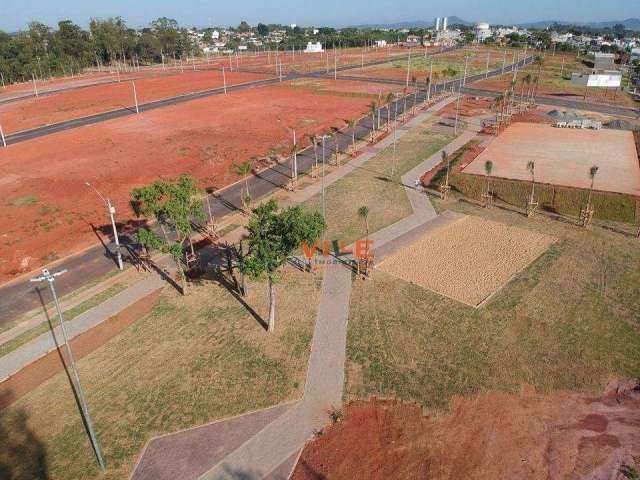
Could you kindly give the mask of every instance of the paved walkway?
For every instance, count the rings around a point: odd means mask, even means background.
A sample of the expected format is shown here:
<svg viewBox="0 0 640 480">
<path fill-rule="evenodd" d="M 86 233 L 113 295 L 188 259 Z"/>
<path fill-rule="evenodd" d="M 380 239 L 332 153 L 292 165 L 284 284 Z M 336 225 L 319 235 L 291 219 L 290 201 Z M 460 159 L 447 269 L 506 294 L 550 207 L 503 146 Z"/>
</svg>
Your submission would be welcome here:
<svg viewBox="0 0 640 480">
<path fill-rule="evenodd" d="M 219 455 L 213 455 L 208 459 L 211 469 L 198 477 L 188 475 L 186 471 L 179 472 L 179 477 L 186 480 L 256 479 L 283 480 L 288 478 L 305 443 L 312 438 L 314 431 L 324 428 L 329 421 L 328 412 L 341 407 L 343 396 L 347 330 L 352 279 L 352 271 L 339 262 L 326 266 L 312 344 L 303 398 L 254 435 L 248 435 L 246 441 L 221 459 Z M 414 210 L 412 215 L 395 224 L 372 235 L 381 254 L 398 242 L 402 244 L 411 239 L 414 231 L 421 233 L 432 227 L 437 228 L 459 219 L 459 215 L 445 215 L 438 217 L 427 196 L 414 188 L 414 180 L 441 161 L 442 149 L 403 176 L 402 180 Z M 392 139 L 386 138 L 376 146 L 368 149 L 365 154 L 325 178 L 326 182 L 333 183 L 362 165 L 392 143 Z M 170 444 L 171 435 L 150 442 L 139 465 L 147 465 L 146 454 L 156 451 L 159 457 L 174 458 L 174 448 L 183 448 L 181 441 L 185 433 L 177 433 L 177 447 Z M 407 123 L 399 133 L 400 137 L 423 121 L 430 115 L 454 99 L 447 99 Z M 451 154 L 472 139 L 480 128 L 472 128 L 443 149 Z M 318 193 L 321 187 L 315 185 L 291 196 L 288 202 L 299 203 Z M 163 479 L 157 472 L 149 477 L 150 470 L 140 467 L 132 475 L 132 480 Z M 201 445 L 192 442 L 190 451 L 211 448 L 208 440 Z M 166 450 L 158 449 L 156 443 L 161 441 Z M 229 447 L 224 444 L 219 447 L 229 452 Z M 251 423 L 253 417 L 247 416 L 246 421 Z M 198 455 L 200 461 L 208 460 Z"/>
</svg>

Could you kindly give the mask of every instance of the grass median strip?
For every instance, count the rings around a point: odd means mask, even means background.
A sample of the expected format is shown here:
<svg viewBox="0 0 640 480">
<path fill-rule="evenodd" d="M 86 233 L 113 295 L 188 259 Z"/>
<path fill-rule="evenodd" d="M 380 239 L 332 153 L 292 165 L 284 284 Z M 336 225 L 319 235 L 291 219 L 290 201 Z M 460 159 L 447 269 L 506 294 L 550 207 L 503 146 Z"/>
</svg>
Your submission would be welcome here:
<svg viewBox="0 0 640 480">
<path fill-rule="evenodd" d="M 42 334 L 51 330 L 59 325 L 59 318 L 53 306 L 47 310 L 51 321 L 46 321 L 35 327 L 21 334 L 0 346 L 0 357 L 4 356 L 41 335 Z M 69 321 L 109 299 L 126 289 L 127 285 L 120 283 L 116 283 L 102 292 L 70 309 L 63 312 L 65 321 Z"/>
<path fill-rule="evenodd" d="M 331 240 L 338 239 L 348 244 L 364 236 L 365 230 L 362 218 L 358 214 L 358 209 L 362 206 L 367 206 L 370 212 L 368 220 L 370 232 L 376 232 L 412 214 L 412 208 L 400 179 L 402 175 L 421 163 L 450 142 L 454 136 L 431 131 L 434 119 L 429 119 L 416 128 L 404 135 L 397 143 L 397 162 L 395 174 L 391 176 L 393 161 L 393 146 L 387 147 L 363 165 L 325 189 L 327 225 L 328 223 L 327 238 Z M 320 193 L 303 203 L 303 208 L 322 212 L 322 196 Z"/>
</svg>

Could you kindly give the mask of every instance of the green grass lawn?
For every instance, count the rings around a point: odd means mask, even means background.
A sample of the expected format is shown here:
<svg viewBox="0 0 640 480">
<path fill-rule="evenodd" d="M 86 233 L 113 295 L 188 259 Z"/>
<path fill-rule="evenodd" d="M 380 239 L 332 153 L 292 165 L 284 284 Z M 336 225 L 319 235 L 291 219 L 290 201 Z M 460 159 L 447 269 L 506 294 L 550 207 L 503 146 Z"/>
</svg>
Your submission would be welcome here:
<svg viewBox="0 0 640 480">
<path fill-rule="evenodd" d="M 636 378 L 640 367 L 640 254 L 637 241 L 599 229 L 585 230 L 540 217 L 530 221 L 524 216 L 494 208 L 489 210 L 465 204 L 448 204 L 444 207 L 553 235 L 559 240 L 551 249 L 496 295 L 486 307 L 477 310 L 377 271 L 372 281 L 358 281 L 354 286 L 350 309 L 347 353 L 348 357 L 346 395 L 348 399 L 379 395 L 417 401 L 426 407 L 442 411 L 456 394 L 466 396 L 493 389 L 516 391 L 525 383 L 545 392 L 557 389 L 584 392 L 601 391 L 612 373 Z"/>
<path fill-rule="evenodd" d="M 411 214 L 412 210 L 403 187 L 400 183 L 401 176 L 428 158 L 452 140 L 452 136 L 431 131 L 433 120 L 429 119 L 400 139 L 397 145 L 397 165 L 395 175 L 390 179 L 393 157 L 393 147 L 387 148 L 356 170 L 326 188 L 326 208 L 328 229 L 326 238 L 332 240 L 341 240 L 348 244 L 365 236 L 363 220 L 356 214 L 359 208 L 366 205 L 369 209 L 369 232 L 374 232 L 392 224 Z M 322 195 L 316 195 L 301 205 L 308 210 L 322 211 Z"/>
<path fill-rule="evenodd" d="M 118 479 L 127 478 L 145 442 L 153 436 L 203 424 L 213 420 L 269 406 L 298 397 L 303 387 L 321 281 L 319 277 L 284 268 L 277 283 L 277 312 L 275 333 L 268 334 L 249 311 L 221 285 L 209 280 L 193 288 L 188 296 L 182 298 L 172 290 L 166 290 L 152 313 L 136 322 L 114 339 L 78 362 L 94 423 L 108 467 L 106 475 L 100 475 L 86 436 L 66 375 L 59 374 L 0 413 L 0 433 L 4 434 L 0 448 L 0 472 L 5 464 L 15 470 L 13 478 L 62 480 L 79 479 Z M 268 313 L 266 283 L 251 283 L 246 302 L 264 319 Z M 300 299 L 304 299 L 305 308 L 300 308 Z"/>
</svg>

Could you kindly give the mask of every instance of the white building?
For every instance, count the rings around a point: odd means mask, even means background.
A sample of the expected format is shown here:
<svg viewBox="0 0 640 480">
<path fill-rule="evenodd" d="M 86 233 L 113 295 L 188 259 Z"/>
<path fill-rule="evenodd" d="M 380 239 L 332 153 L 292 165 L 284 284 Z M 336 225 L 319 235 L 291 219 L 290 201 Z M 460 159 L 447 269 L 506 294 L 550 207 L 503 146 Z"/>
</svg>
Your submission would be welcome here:
<svg viewBox="0 0 640 480">
<path fill-rule="evenodd" d="M 377 48 L 383 48 L 387 46 L 387 44 L 386 40 L 376 40 L 375 44 Z"/>
<path fill-rule="evenodd" d="M 320 42 L 312 43 L 314 42 L 308 42 L 305 52 L 308 53 L 320 53 L 324 51 Z"/>
<path fill-rule="evenodd" d="M 475 29 L 476 39 L 478 42 L 482 42 L 492 36 L 492 34 L 489 23 L 481 22 L 476 25 Z"/>
<path fill-rule="evenodd" d="M 220 32 L 216 30 L 214 30 L 211 34 L 212 39 L 214 40 L 218 40 L 220 37 Z"/>
</svg>

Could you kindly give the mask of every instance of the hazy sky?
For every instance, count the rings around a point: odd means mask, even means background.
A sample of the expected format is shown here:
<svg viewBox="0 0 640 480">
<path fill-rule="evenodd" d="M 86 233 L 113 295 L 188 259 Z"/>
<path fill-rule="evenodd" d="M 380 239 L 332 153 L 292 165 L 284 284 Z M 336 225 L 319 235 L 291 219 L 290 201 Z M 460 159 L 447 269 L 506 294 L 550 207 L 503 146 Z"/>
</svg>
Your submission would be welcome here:
<svg viewBox="0 0 640 480">
<path fill-rule="evenodd" d="M 103 18 L 121 15 L 131 27 L 146 26 L 151 20 L 161 16 L 167 16 L 189 26 L 222 25 L 237 25 L 241 19 L 253 24 L 258 22 L 309 25 L 327 25 L 342 26 L 369 23 L 390 23 L 409 20 L 430 20 L 437 16 L 456 16 L 469 21 L 485 21 L 504 24 L 553 19 L 557 20 L 584 21 L 617 20 L 640 16 L 640 0 L 403 0 L 244 0 L 238 1 L 196 0 L 1 0 L 4 6 L 0 7 L 0 29 L 11 31 L 25 28 L 30 21 L 37 20 L 54 26 L 59 19 L 70 19 L 84 26 L 91 17 Z"/>
</svg>

